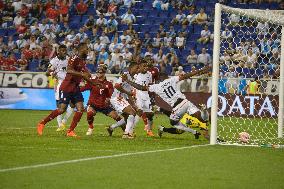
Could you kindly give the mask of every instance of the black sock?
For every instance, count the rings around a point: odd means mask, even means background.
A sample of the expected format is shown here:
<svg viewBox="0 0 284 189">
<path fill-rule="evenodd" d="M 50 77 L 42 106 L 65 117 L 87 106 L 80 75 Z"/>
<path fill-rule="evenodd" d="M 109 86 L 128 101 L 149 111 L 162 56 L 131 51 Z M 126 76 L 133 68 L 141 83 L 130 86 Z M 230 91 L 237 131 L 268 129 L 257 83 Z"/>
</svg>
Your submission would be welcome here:
<svg viewBox="0 0 284 189">
<path fill-rule="evenodd" d="M 181 134 L 184 133 L 179 130 L 175 128 L 165 128 L 164 126 L 163 131 L 165 132 L 173 134 Z"/>
</svg>

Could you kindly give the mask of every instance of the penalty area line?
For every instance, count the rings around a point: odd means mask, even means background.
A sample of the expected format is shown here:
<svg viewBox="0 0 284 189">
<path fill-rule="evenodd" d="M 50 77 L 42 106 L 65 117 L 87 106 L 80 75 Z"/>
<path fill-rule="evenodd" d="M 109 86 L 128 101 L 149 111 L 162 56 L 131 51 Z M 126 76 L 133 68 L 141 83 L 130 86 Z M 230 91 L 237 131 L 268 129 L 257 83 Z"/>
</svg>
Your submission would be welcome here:
<svg viewBox="0 0 284 189">
<path fill-rule="evenodd" d="M 211 144 L 205 144 L 203 145 L 199 145 L 189 146 L 174 148 L 157 150 L 145 151 L 135 152 L 118 154 L 103 156 L 99 156 L 87 158 L 78 159 L 62 161 L 55 162 L 42 164 L 31 165 L 29 166 L 15 167 L 3 169 L 0 169 L 0 173 L 15 171 L 29 169 L 34 169 L 38 168 L 54 166 L 68 164 L 76 163 L 80 162 L 97 160 L 102 159 L 108 159 L 122 157 L 147 154 L 162 152 L 173 151 L 187 149 L 202 147 L 208 146 Z"/>
</svg>

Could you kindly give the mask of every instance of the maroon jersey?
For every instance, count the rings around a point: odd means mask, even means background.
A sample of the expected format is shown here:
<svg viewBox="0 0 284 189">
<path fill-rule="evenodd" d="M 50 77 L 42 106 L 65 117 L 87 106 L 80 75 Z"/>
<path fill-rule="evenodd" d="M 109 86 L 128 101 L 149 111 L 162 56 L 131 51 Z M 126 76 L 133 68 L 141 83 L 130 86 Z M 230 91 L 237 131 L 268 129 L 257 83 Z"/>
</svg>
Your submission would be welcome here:
<svg viewBox="0 0 284 189">
<path fill-rule="evenodd" d="M 102 84 L 102 87 L 95 86 L 88 83 L 83 87 L 80 88 L 80 91 L 90 90 L 90 96 L 88 101 L 88 105 L 93 105 L 97 107 L 98 108 L 105 108 L 109 106 L 109 103 L 106 103 L 106 99 L 111 97 L 112 94 L 114 90 L 112 83 L 106 80 L 102 81 L 96 78 L 91 80 L 94 81 L 94 82 Z"/>
<path fill-rule="evenodd" d="M 149 71 L 151 72 L 152 76 L 152 82 L 154 83 L 158 80 L 159 76 L 159 69 L 156 67 L 152 67 L 152 69 L 151 67 Z"/>
<path fill-rule="evenodd" d="M 79 85 L 82 79 L 82 77 L 80 76 L 76 76 L 69 73 L 67 73 L 65 78 L 62 83 L 59 89 L 65 92 L 70 92 L 70 93 L 74 92 L 79 91 Z M 86 64 L 85 60 L 84 60 L 80 58 L 77 55 L 71 56 L 68 61 L 68 67 L 70 67 L 74 69 L 75 71 L 80 72 L 87 72 L 87 69 L 85 65 Z"/>
</svg>

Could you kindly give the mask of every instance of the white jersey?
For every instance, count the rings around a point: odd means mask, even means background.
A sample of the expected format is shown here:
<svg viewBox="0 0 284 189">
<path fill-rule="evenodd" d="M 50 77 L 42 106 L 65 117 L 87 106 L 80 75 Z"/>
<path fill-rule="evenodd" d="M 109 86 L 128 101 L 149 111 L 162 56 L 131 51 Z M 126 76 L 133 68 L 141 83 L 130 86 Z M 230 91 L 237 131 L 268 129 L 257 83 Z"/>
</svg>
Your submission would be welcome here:
<svg viewBox="0 0 284 189">
<path fill-rule="evenodd" d="M 122 78 L 120 77 L 115 81 L 114 85 L 119 84 L 121 85 L 123 89 L 129 92 L 131 92 L 133 88 L 131 85 L 126 82 L 122 81 Z M 128 99 L 128 95 L 121 92 L 115 88 L 114 87 L 114 91 L 111 98 L 124 97 L 122 98 Z M 129 73 L 127 73 L 128 79 L 132 81 L 132 78 Z"/>
<path fill-rule="evenodd" d="M 56 76 L 55 76 L 58 80 L 59 82 L 64 80 L 65 77 L 67 72 L 67 68 L 68 60 L 70 58 L 66 57 L 64 60 L 60 60 L 57 56 L 52 59 L 51 58 L 50 64 L 50 68 L 55 71 L 53 72 L 56 73 Z"/>
<path fill-rule="evenodd" d="M 179 89 L 178 88 L 177 82 L 179 82 L 179 76 L 174 76 L 161 82 L 157 84 L 155 84 L 149 85 L 149 91 L 152 92 L 156 93 L 158 95 L 166 102 L 172 107 L 174 107 L 175 102 L 179 99 L 186 99 L 185 95 L 181 93 Z"/>
<path fill-rule="evenodd" d="M 139 73 L 134 76 L 134 82 L 140 85 L 145 86 L 150 86 L 148 85 L 152 83 L 152 76 L 151 72 L 146 72 L 148 73 Z M 143 98 L 143 99 L 146 98 L 146 99 L 150 98 L 148 93 L 149 92 L 145 91 L 136 90 L 136 97 Z"/>
</svg>

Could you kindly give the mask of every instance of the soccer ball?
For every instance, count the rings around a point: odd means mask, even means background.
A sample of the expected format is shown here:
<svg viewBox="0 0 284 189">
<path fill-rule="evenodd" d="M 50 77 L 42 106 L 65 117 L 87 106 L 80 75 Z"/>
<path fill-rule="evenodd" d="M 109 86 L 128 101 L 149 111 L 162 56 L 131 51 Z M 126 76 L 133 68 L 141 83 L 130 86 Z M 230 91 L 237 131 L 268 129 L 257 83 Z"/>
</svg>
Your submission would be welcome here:
<svg viewBox="0 0 284 189">
<path fill-rule="evenodd" d="M 250 138 L 250 135 L 246 132 L 243 132 L 239 133 L 239 141 L 243 143 L 248 143 Z"/>
</svg>

